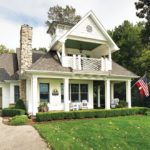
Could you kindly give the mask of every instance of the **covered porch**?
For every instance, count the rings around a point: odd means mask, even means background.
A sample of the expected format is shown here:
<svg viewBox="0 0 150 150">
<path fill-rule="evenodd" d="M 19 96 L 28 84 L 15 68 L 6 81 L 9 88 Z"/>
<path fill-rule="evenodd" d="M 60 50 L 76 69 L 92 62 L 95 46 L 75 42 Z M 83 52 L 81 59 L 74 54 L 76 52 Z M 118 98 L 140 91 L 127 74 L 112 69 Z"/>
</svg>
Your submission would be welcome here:
<svg viewBox="0 0 150 150">
<path fill-rule="evenodd" d="M 105 100 L 104 104 L 104 108 L 107 109 L 111 109 L 111 101 L 115 98 L 114 95 L 114 85 L 115 81 L 125 82 L 126 84 L 126 100 L 128 104 L 128 108 L 131 108 L 131 79 L 125 78 L 116 79 L 114 78 L 103 77 L 97 76 L 97 77 L 89 75 L 90 76 L 81 75 L 63 76 L 57 75 L 53 76 L 47 75 L 32 75 L 31 78 L 28 78 L 26 84 L 26 91 L 27 89 L 26 95 L 28 112 L 34 115 L 38 112 L 38 107 L 41 102 L 46 102 L 48 103 L 49 111 L 60 110 L 68 111 L 72 110 L 71 105 L 69 104 L 74 104 L 78 105 L 77 107 L 82 109 L 82 101 L 87 101 L 87 108 L 85 109 L 94 109 L 94 86 L 93 81 L 96 82 L 102 81 L 104 82 L 105 94 L 104 100 Z M 98 97 L 97 101 L 98 107 L 101 107 L 101 103 L 100 94 L 101 88 L 99 85 L 97 90 L 99 91 L 99 92 L 97 96 Z"/>
</svg>

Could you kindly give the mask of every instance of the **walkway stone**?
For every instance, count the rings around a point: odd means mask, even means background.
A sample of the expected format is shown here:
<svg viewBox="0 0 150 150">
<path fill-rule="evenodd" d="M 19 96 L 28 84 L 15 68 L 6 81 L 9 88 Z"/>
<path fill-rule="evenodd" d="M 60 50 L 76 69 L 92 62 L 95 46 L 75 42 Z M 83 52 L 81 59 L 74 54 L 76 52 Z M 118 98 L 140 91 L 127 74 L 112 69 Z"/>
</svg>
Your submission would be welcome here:
<svg viewBox="0 0 150 150">
<path fill-rule="evenodd" d="M 18 126 L 9 126 L 2 123 L 2 119 L 0 116 L 0 150 L 49 150 L 49 149 L 46 144 L 43 140 L 39 135 L 37 131 L 31 126 L 30 125 Z"/>
</svg>

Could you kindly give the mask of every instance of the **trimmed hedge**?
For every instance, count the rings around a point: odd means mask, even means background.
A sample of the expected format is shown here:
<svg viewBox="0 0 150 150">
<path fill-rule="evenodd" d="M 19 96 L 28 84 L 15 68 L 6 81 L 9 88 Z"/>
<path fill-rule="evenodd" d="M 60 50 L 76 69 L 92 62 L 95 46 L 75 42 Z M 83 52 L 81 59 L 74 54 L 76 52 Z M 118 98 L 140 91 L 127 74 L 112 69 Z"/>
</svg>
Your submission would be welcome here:
<svg viewBox="0 0 150 150">
<path fill-rule="evenodd" d="M 2 116 L 5 117 L 12 117 L 18 115 L 25 115 L 25 110 L 21 109 L 16 109 L 8 108 L 4 108 L 6 109 L 2 109 Z"/>
<path fill-rule="evenodd" d="M 68 119 L 74 119 L 91 118 L 102 118 L 118 116 L 134 115 L 139 114 L 145 114 L 145 112 L 149 109 L 147 108 L 139 107 L 135 107 L 133 108 L 122 108 L 107 110 L 82 110 L 78 111 L 62 112 L 49 112 L 43 113 L 45 112 L 40 112 L 36 114 L 36 121 L 40 122 L 45 121 L 59 120 Z"/>
</svg>

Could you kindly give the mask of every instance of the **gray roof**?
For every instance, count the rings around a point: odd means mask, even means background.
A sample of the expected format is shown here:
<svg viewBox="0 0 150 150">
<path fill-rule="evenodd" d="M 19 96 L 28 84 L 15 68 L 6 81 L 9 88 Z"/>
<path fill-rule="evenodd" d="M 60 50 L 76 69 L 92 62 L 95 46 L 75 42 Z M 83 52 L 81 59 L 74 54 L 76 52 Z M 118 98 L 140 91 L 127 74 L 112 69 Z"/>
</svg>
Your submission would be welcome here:
<svg viewBox="0 0 150 150">
<path fill-rule="evenodd" d="M 138 76 L 132 72 L 128 70 L 120 65 L 113 61 L 112 64 L 112 70 L 110 72 L 111 75 L 122 76 L 128 77 L 132 77 L 135 78 L 136 77 L 137 79 Z"/>
<path fill-rule="evenodd" d="M 86 72 L 73 70 L 71 68 L 63 67 L 62 66 L 56 53 L 57 52 L 52 51 L 45 53 L 37 51 L 33 51 L 33 55 L 32 59 L 33 63 L 29 70 L 44 71 L 64 72 L 81 72 L 86 74 L 87 73 L 91 73 L 92 72 L 87 71 Z M 18 68 L 17 55 L 15 54 L 3 54 L 1 55 L 0 56 L 0 81 L 9 80 L 17 80 L 19 79 Z M 112 64 L 112 70 L 110 71 L 109 72 L 110 75 L 115 76 L 131 77 L 132 78 L 138 77 L 137 75 L 114 62 Z M 94 73 L 99 75 L 104 73 L 105 74 L 106 72 L 96 72 Z M 108 72 L 107 73 L 108 75 Z"/>
<path fill-rule="evenodd" d="M 9 80 L 19 80 L 19 74 L 18 67 L 17 54 L 15 53 L 11 54 L 1 54 L 0 57 L 0 81 Z M 33 53 L 32 62 L 34 63 L 44 54 L 46 53 L 38 51 L 33 51 Z"/>
<path fill-rule="evenodd" d="M 92 73 L 89 71 L 84 71 L 80 70 L 82 71 L 72 70 L 71 68 L 63 67 L 62 66 L 60 62 L 58 57 L 55 52 L 51 52 L 52 51 L 48 52 L 48 53 L 44 55 L 31 66 L 30 70 L 48 71 L 63 72 L 76 72 L 81 73 L 81 72 L 86 74 L 87 73 Z M 131 77 L 132 78 L 138 77 L 137 75 L 132 72 L 121 66 L 115 62 L 113 62 L 112 65 L 112 70 L 110 71 L 109 72 L 110 75 L 115 76 Z M 94 73 L 92 70 L 93 73 L 101 75 L 99 74 L 106 74 L 107 76 L 108 72 L 104 72 L 100 71 L 100 72 L 95 71 Z"/>
<path fill-rule="evenodd" d="M 7 80 L 17 80 L 19 77 L 17 71 L 18 71 L 18 67 L 17 58 L 16 54 L 3 54 L 1 55 L 0 56 L 0 81 Z"/>
<path fill-rule="evenodd" d="M 49 71 L 56 71 L 63 72 L 61 71 L 66 72 L 71 72 L 72 69 L 71 68 L 63 67 L 62 66 L 57 55 L 56 56 L 56 52 L 52 51 L 51 51 L 47 53 L 40 58 L 34 63 L 33 64 L 30 69 L 30 70 L 34 70 Z"/>
</svg>

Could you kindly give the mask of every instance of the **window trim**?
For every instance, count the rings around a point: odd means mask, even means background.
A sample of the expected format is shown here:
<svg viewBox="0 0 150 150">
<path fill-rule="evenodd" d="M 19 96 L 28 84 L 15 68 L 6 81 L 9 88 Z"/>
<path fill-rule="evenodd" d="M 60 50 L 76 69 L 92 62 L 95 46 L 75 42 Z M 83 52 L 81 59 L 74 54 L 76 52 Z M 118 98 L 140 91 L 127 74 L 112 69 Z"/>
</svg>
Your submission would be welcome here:
<svg viewBox="0 0 150 150">
<path fill-rule="evenodd" d="M 69 86 L 69 98 L 71 101 L 72 103 L 72 100 L 71 93 L 72 95 L 71 90 L 71 85 L 73 84 L 77 84 L 79 88 L 78 91 L 79 98 L 77 102 L 82 102 L 81 98 L 81 94 L 83 93 L 87 93 L 87 101 L 89 101 L 89 84 L 87 83 L 70 83 Z M 82 92 L 81 91 L 81 85 L 86 85 L 87 87 L 87 92 Z"/>
</svg>

